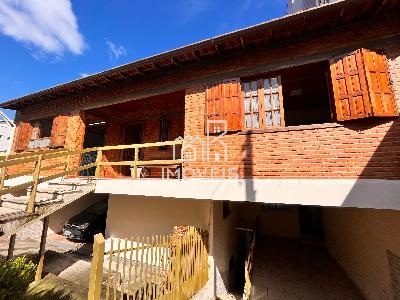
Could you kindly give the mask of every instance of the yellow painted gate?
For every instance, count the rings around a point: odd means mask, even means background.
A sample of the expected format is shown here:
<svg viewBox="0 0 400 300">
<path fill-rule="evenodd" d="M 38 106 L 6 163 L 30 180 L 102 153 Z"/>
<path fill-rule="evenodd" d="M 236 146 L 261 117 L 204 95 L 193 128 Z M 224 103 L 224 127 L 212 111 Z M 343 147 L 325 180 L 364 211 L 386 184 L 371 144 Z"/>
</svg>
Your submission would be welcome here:
<svg viewBox="0 0 400 300">
<path fill-rule="evenodd" d="M 179 236 L 170 235 L 131 239 L 111 239 L 107 245 L 101 234 L 95 236 L 94 249 L 88 296 L 89 300 L 102 298 L 109 299 L 147 299 L 151 300 L 160 299 L 188 299 L 198 292 L 206 283 L 208 279 L 208 253 L 202 237 L 202 232 L 193 227 L 189 227 L 187 231 Z"/>
</svg>

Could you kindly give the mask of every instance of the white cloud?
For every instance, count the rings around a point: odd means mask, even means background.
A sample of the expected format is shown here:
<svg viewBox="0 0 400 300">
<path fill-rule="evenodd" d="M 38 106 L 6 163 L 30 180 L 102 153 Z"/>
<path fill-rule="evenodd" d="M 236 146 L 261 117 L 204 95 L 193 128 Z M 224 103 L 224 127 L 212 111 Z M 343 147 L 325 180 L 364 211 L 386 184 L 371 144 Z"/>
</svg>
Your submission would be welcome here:
<svg viewBox="0 0 400 300">
<path fill-rule="evenodd" d="M 179 0 L 181 1 L 177 2 L 177 6 L 176 11 L 179 11 L 179 19 L 184 22 L 188 22 L 194 20 L 192 19 L 203 13 L 211 9 L 214 4 L 211 0 Z"/>
<path fill-rule="evenodd" d="M 210 1 L 208 0 L 187 0 L 183 2 L 185 2 L 186 8 L 185 6 L 186 13 L 188 13 L 192 15 L 196 15 L 205 11 L 209 9 L 211 5 Z"/>
<path fill-rule="evenodd" d="M 250 10 L 251 9 L 260 9 L 266 4 L 264 0 L 256 0 L 258 1 L 252 0 L 242 0 L 241 2 L 240 9 L 242 12 L 246 12 Z"/>
<path fill-rule="evenodd" d="M 34 46 L 42 52 L 62 55 L 65 51 L 69 51 L 75 54 L 81 54 L 85 48 L 85 44 L 82 36 L 79 31 L 76 17 L 73 12 L 70 0 L 53 0 L 49 1 L 37 0 L 0 0 L 0 30 L 3 34 L 11 37 L 20 42 L 24 42 L 30 46 Z"/>
<path fill-rule="evenodd" d="M 90 76 L 90 74 L 86 73 L 82 72 L 84 73 L 81 73 L 79 74 L 80 78 L 84 78 Z"/>
<path fill-rule="evenodd" d="M 108 39 L 106 39 L 105 43 L 106 43 L 109 55 L 109 57 L 110 61 L 117 60 L 122 56 L 126 56 L 127 54 L 126 50 L 122 45 L 118 46 L 112 42 Z"/>
</svg>

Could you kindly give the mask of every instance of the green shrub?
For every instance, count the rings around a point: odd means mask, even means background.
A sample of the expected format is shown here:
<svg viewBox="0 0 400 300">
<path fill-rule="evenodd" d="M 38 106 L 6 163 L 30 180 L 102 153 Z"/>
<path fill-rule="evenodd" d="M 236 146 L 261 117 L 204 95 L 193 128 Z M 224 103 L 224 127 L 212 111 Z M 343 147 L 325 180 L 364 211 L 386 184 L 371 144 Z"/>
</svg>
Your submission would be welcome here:
<svg viewBox="0 0 400 300">
<path fill-rule="evenodd" d="M 18 258 L 7 260 L 0 259 L 0 300 L 21 299 L 25 293 L 27 289 L 29 284 L 34 280 L 36 269 L 36 265 L 24 257 L 18 257 Z"/>
</svg>

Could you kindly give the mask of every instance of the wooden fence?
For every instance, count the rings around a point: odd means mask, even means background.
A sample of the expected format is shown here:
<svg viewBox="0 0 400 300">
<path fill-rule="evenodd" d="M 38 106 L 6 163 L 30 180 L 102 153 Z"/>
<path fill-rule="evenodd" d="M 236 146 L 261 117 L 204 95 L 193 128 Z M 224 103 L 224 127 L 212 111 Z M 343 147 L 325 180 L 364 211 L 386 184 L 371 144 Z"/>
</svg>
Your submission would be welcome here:
<svg viewBox="0 0 400 300">
<path fill-rule="evenodd" d="M 35 208 L 35 202 L 37 189 L 39 184 L 55 179 L 71 175 L 78 175 L 81 171 L 96 167 L 96 178 L 101 178 L 101 168 L 104 166 L 130 166 L 134 169 L 133 178 L 137 179 L 137 168 L 143 166 L 155 165 L 160 166 L 179 165 L 183 162 L 179 159 L 173 160 L 162 160 L 140 161 L 138 157 L 139 148 L 170 146 L 181 145 L 183 141 L 168 141 L 163 142 L 140 144 L 110 146 L 98 147 L 76 150 L 63 148 L 59 149 L 32 152 L 3 156 L 0 157 L 0 196 L 24 190 L 31 189 L 30 195 L 27 205 L 27 213 L 33 213 Z M 135 154 L 130 161 L 106 162 L 102 160 L 104 151 L 117 150 L 123 150 L 126 149 L 134 149 Z M 97 161 L 73 166 L 71 163 L 73 157 L 77 157 L 79 162 L 81 155 L 90 152 L 97 152 Z M 24 176 L 31 176 L 32 180 L 23 182 L 10 187 L 5 187 L 5 181 L 8 180 L 18 178 Z M 24 165 L 25 169 L 16 173 L 9 172 L 11 168 L 19 165 Z M 45 171 L 53 174 L 42 176 Z M 57 162 L 52 162 L 57 159 Z"/>
<path fill-rule="evenodd" d="M 252 275 L 254 258 L 255 246 L 255 233 L 253 230 L 251 241 L 247 251 L 245 262 L 245 284 L 244 288 L 243 299 L 248 300 L 250 299 L 251 293 L 251 286 L 252 288 L 251 279 Z"/>
<path fill-rule="evenodd" d="M 94 249 L 88 296 L 89 300 L 99 299 L 101 294 L 105 299 L 164 300 L 180 300 L 189 299 L 205 285 L 208 279 L 208 253 L 202 238 L 203 233 L 193 227 L 189 227 L 188 231 L 180 236 L 172 235 L 130 239 L 111 239 L 109 249 L 106 249 L 102 234 L 95 236 Z"/>
</svg>

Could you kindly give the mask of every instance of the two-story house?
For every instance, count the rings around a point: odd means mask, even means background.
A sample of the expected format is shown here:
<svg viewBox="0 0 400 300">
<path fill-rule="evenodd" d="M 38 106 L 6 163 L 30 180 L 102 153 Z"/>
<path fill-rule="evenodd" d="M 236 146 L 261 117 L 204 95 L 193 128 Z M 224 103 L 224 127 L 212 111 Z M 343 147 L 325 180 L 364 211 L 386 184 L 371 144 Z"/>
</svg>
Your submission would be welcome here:
<svg viewBox="0 0 400 300">
<path fill-rule="evenodd" d="M 0 107 L 15 110 L 17 127 L 13 148 L 15 153 L 62 148 L 80 149 L 107 146 L 156 143 L 166 141 L 183 141 L 183 145 L 157 145 L 135 148 L 110 147 L 99 152 L 95 150 L 70 157 L 70 165 L 99 162 L 102 166 L 75 175 L 96 177 L 96 193 L 108 194 L 107 237 L 125 237 L 169 233 L 175 225 L 193 225 L 209 231 L 209 251 L 214 260 L 217 280 L 215 294 L 221 293 L 237 283 L 236 275 L 242 264 L 248 230 L 256 230 L 256 251 L 252 283 L 260 300 L 269 295 L 273 298 L 309 296 L 346 299 L 360 294 L 367 299 L 397 299 L 400 294 L 400 122 L 398 117 L 400 105 L 400 2 L 395 0 L 346 0 L 320 6 L 206 40 L 2 103 Z M 10 172 L 21 172 L 26 165 L 10 166 Z M 133 165 L 132 161 L 152 163 Z M 44 174 L 51 174 L 55 170 L 47 169 Z"/>
</svg>

